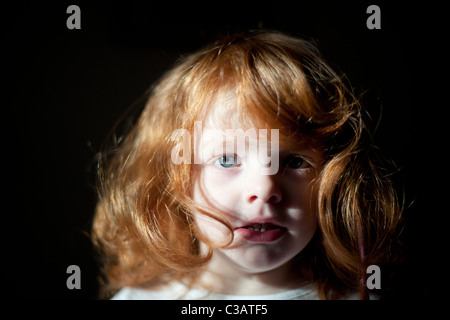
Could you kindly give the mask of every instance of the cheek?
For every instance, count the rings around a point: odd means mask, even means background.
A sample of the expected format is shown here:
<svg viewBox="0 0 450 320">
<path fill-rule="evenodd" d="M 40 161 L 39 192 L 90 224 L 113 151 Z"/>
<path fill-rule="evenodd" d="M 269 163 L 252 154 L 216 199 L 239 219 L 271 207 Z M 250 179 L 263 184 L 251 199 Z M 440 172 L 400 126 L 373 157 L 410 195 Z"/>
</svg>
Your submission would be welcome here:
<svg viewBox="0 0 450 320">
<path fill-rule="evenodd" d="M 303 179 L 305 180 L 294 181 L 294 183 L 285 190 L 288 221 L 291 239 L 291 244 L 301 249 L 303 249 L 309 242 L 315 233 L 318 227 L 317 213 L 317 194 L 313 186 L 312 179 Z"/>
<path fill-rule="evenodd" d="M 292 238 L 292 243 L 297 245 L 302 248 L 306 246 L 312 238 L 316 231 L 318 226 L 318 222 L 315 213 L 311 211 L 306 211 L 301 213 L 298 217 L 292 219 L 290 231 L 290 235 Z"/>
<path fill-rule="evenodd" d="M 314 215 L 317 210 L 317 201 L 318 197 L 317 193 L 317 189 L 315 186 L 315 175 L 311 174 L 301 176 L 291 179 L 287 179 L 283 187 L 283 192 L 285 203 L 286 208 L 300 209 L 305 213 Z"/>
<path fill-rule="evenodd" d="M 222 247 L 226 246 L 230 242 L 232 238 L 232 234 L 230 230 L 225 224 L 218 220 L 213 217 L 208 216 L 197 212 L 194 216 L 197 230 L 197 234 L 198 234 L 201 240 L 209 244 L 213 247 Z"/>
<path fill-rule="evenodd" d="M 194 213 L 194 217 L 198 234 L 202 240 L 208 243 L 214 247 L 222 247 L 228 244 L 232 238 L 232 230 L 229 229 L 225 223 L 232 214 L 233 210 L 232 205 L 234 203 L 233 198 L 233 194 L 227 184 L 223 184 L 223 186 L 218 186 L 216 182 L 211 179 L 200 179 L 201 183 L 196 183 L 194 189 L 193 196 L 195 203 L 210 215 L 198 212 Z"/>
<path fill-rule="evenodd" d="M 207 207 L 214 208 L 226 214 L 234 211 L 235 204 L 239 201 L 240 189 L 243 183 L 239 183 L 239 179 L 231 179 L 226 175 L 215 172 L 215 170 L 211 168 L 207 168 L 202 173 L 195 188 L 194 195 L 194 199 L 196 203 L 201 204 Z"/>
</svg>

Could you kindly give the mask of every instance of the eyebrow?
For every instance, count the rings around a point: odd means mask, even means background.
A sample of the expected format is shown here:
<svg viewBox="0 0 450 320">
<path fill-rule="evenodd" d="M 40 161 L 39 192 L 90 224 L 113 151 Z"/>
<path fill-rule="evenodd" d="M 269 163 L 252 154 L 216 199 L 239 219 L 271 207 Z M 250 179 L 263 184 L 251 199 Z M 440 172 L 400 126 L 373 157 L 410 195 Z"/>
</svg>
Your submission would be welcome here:
<svg viewBox="0 0 450 320">
<path fill-rule="evenodd" d="M 213 135 L 215 136 L 204 139 L 203 138 L 205 137 L 202 137 L 201 145 L 205 148 L 206 147 L 216 146 L 221 145 L 225 145 L 228 140 L 233 140 L 234 142 L 234 139 L 227 138 L 227 137 L 224 133 L 223 135 L 219 137 L 217 135 Z"/>
<path fill-rule="evenodd" d="M 230 153 L 240 154 L 246 157 L 250 154 L 250 150 L 252 146 L 258 150 L 258 144 L 259 140 L 251 142 L 248 135 L 245 135 L 244 146 L 243 144 L 244 150 L 242 147 L 242 142 L 238 142 L 239 136 L 235 134 L 231 135 L 227 135 L 226 132 L 221 132 L 221 135 L 215 134 L 211 136 L 207 136 L 202 142 L 201 148 L 202 156 L 208 157 L 212 155 Z M 231 147 L 227 150 L 228 145 Z"/>
</svg>

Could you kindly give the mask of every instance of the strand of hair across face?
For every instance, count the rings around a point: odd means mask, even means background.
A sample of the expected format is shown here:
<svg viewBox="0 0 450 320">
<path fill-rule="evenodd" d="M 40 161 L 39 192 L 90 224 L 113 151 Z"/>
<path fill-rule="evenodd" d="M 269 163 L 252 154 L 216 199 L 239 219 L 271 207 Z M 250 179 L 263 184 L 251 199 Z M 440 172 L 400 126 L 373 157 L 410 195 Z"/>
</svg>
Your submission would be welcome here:
<svg viewBox="0 0 450 320">
<path fill-rule="evenodd" d="M 367 276 L 365 270 L 365 258 L 364 241 L 364 237 L 363 233 L 362 228 L 363 227 L 359 226 L 358 231 L 358 238 L 360 253 L 361 263 L 360 294 L 360 299 L 363 300 L 369 300 L 369 297 L 366 286 Z"/>
</svg>

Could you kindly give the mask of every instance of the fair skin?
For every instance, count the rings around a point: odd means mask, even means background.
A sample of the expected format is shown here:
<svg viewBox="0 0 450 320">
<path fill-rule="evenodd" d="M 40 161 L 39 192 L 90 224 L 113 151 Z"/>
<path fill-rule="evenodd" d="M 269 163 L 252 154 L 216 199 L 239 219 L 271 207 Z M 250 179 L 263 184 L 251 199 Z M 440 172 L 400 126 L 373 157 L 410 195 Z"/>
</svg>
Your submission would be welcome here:
<svg viewBox="0 0 450 320">
<path fill-rule="evenodd" d="M 314 194 L 312 190 L 313 182 L 320 170 L 323 155 L 318 149 L 280 144 L 275 148 L 270 144 L 258 143 L 258 139 L 248 137 L 244 148 L 235 148 L 233 152 L 223 146 L 229 141 L 235 141 L 236 137 L 225 133 L 230 123 L 226 124 L 209 117 L 203 121 L 204 129 L 199 138 L 201 150 L 202 164 L 195 164 L 196 180 L 193 191 L 193 198 L 199 206 L 216 216 L 226 219 L 232 228 L 233 236 L 232 242 L 224 247 L 230 237 L 230 231 L 226 226 L 214 219 L 198 212 L 195 217 L 198 230 L 215 249 L 212 259 L 201 276 L 199 282 L 202 286 L 212 287 L 215 292 L 242 295 L 270 294 L 299 287 L 309 278 L 294 268 L 293 260 L 306 246 L 312 238 L 317 228 L 317 221 L 314 211 Z M 279 168 L 275 174 L 268 171 L 269 164 L 261 162 L 258 156 L 258 150 L 279 158 Z M 207 129 L 216 129 L 215 134 L 209 134 Z M 238 128 L 240 124 L 235 122 L 234 129 Z M 217 128 L 225 134 L 217 134 Z M 203 250 L 208 247 L 203 243 Z"/>
</svg>

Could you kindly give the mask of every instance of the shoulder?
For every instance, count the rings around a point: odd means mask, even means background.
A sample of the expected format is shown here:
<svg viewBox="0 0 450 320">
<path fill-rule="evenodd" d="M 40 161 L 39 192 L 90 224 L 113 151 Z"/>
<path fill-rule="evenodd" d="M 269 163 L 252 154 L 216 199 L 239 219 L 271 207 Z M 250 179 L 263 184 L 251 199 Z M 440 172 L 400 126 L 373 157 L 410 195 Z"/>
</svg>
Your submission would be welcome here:
<svg viewBox="0 0 450 320">
<path fill-rule="evenodd" d="M 307 285 L 301 288 L 283 292 L 267 295 L 245 296 L 228 295 L 209 292 L 207 290 L 190 288 L 182 283 L 176 282 L 161 287 L 149 289 L 130 287 L 124 287 L 111 298 L 111 300 L 197 300 L 201 300 L 205 299 L 210 300 L 260 300 L 319 300 L 317 291 L 313 283 Z M 350 291 L 347 295 L 333 298 L 339 300 L 360 300 L 358 291 Z M 377 295 L 370 294 L 370 300 L 376 300 L 380 298 Z"/>
<path fill-rule="evenodd" d="M 156 288 L 148 289 L 133 287 L 125 287 L 118 291 L 110 300 L 173 300 L 180 299 L 187 292 L 187 288 L 180 284 L 174 283 L 166 286 Z"/>
<path fill-rule="evenodd" d="M 111 298 L 111 300 L 186 300 L 184 299 L 193 300 L 243 300 L 241 299 L 250 300 L 313 300 L 318 299 L 317 293 L 310 284 L 302 288 L 294 290 L 267 295 L 247 296 L 242 296 L 222 294 L 210 292 L 204 289 L 194 288 L 189 288 L 185 285 L 180 283 L 172 283 L 162 287 L 147 289 L 132 287 L 124 287 Z"/>
<path fill-rule="evenodd" d="M 337 299 L 338 300 L 361 300 L 360 295 L 361 294 L 357 291 L 355 290 L 348 293 L 348 294 Z M 380 300 L 380 296 L 376 294 L 372 293 L 369 293 L 369 300 Z"/>
</svg>

